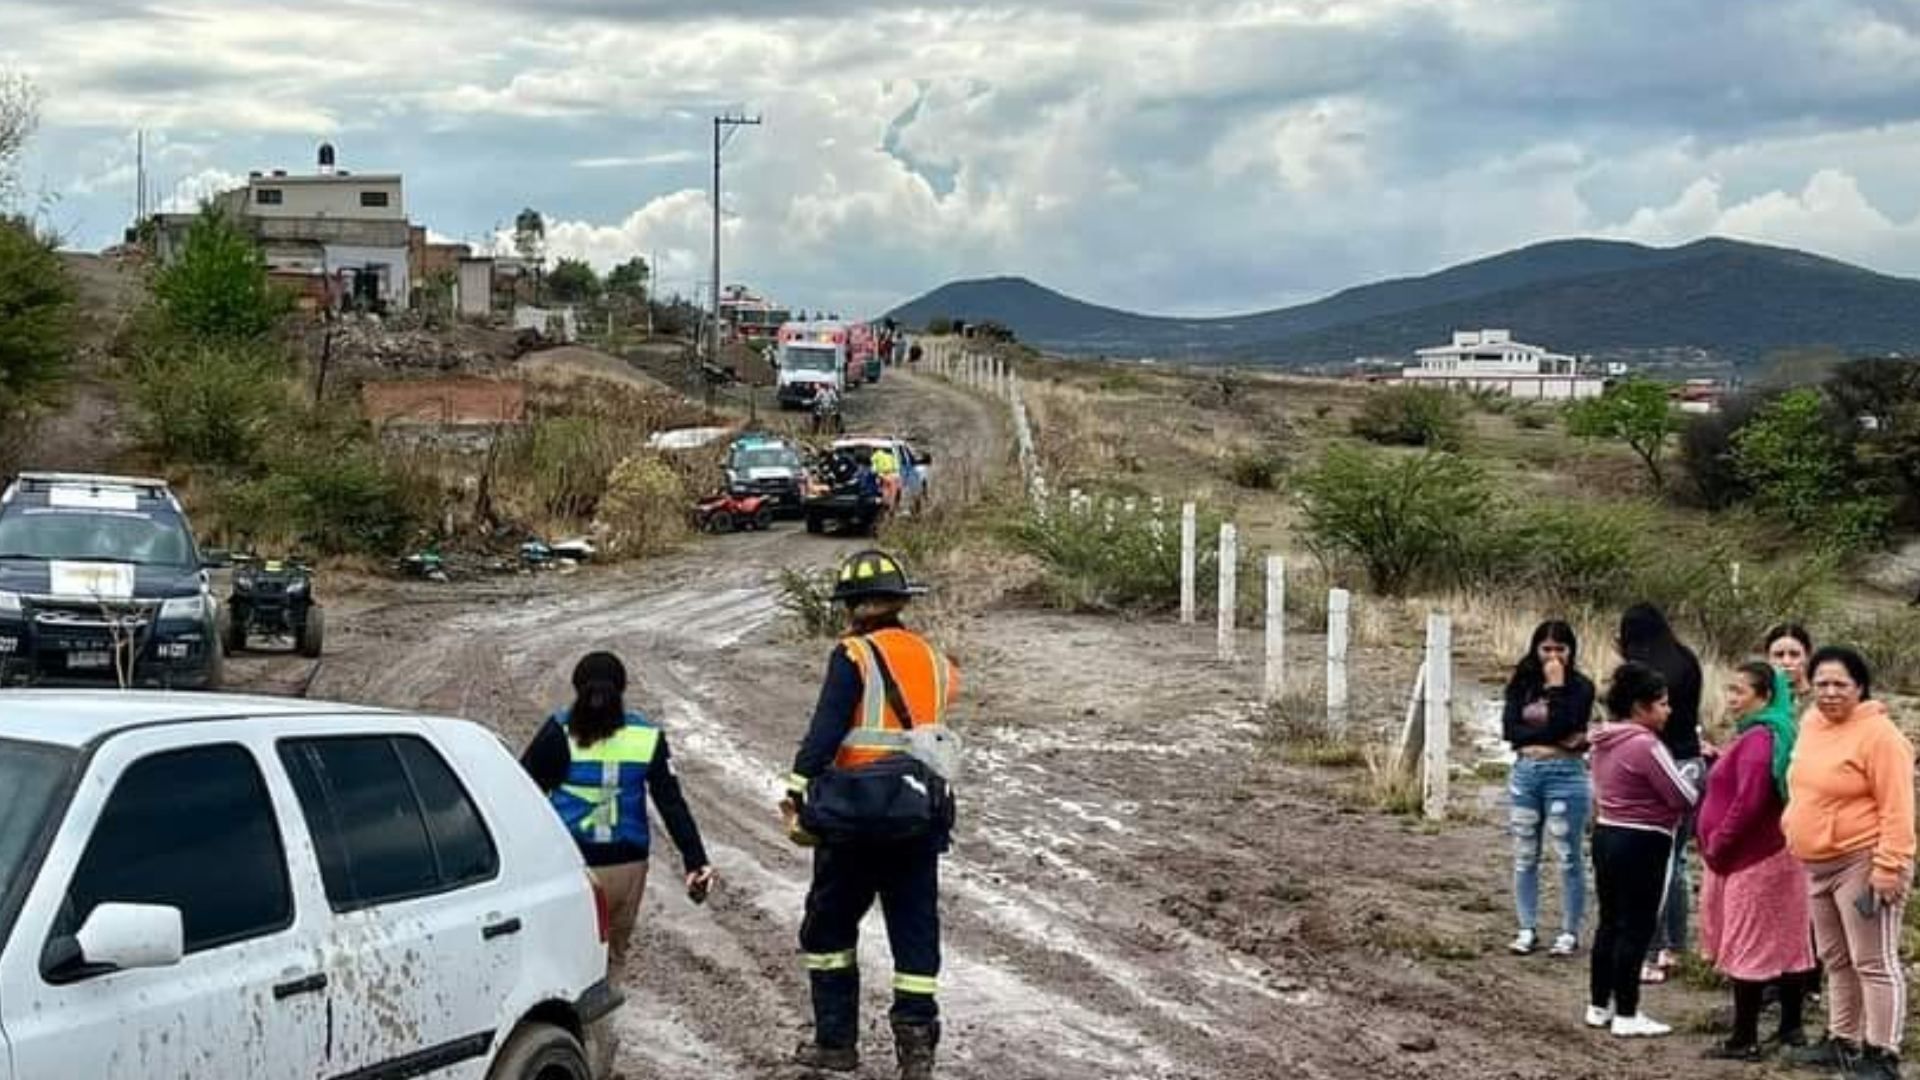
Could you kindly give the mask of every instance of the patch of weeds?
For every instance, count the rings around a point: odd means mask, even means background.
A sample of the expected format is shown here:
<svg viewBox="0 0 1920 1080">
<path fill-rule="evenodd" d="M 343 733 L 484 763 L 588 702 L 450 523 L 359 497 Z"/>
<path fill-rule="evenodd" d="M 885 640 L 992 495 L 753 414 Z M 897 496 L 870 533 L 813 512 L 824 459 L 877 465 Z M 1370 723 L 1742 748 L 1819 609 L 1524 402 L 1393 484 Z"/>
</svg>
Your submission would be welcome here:
<svg viewBox="0 0 1920 1080">
<path fill-rule="evenodd" d="M 1727 980 L 1697 953 L 1690 950 L 1679 953 L 1678 963 L 1671 973 L 1673 980 L 1691 989 L 1709 992 L 1726 991 L 1729 987 Z"/>
<path fill-rule="evenodd" d="M 1277 452 L 1266 450 L 1237 453 L 1225 461 L 1225 472 L 1227 479 L 1237 487 L 1248 490 L 1265 491 L 1275 490 L 1281 485 L 1288 467 L 1287 459 Z"/>
<path fill-rule="evenodd" d="M 1276 749 L 1281 760 L 1292 765 L 1339 769 L 1356 768 L 1366 763 L 1366 748 L 1350 737 L 1337 734 L 1329 728 L 1317 694 L 1307 689 L 1296 689 L 1289 692 L 1268 708 L 1268 721 L 1263 735 L 1266 742 Z"/>
<path fill-rule="evenodd" d="M 835 580 L 831 570 L 812 571 L 782 568 L 778 588 L 781 608 L 794 618 L 806 637 L 834 637 L 842 630 L 844 621 L 836 604 L 831 598 Z"/>
<path fill-rule="evenodd" d="M 1484 955 L 1484 944 L 1472 939 L 1463 939 L 1440 933 L 1425 927 L 1381 926 L 1375 935 L 1375 940 L 1380 948 L 1388 952 L 1421 960 L 1458 961 L 1472 961 Z"/>
<path fill-rule="evenodd" d="M 1505 762 L 1488 760 L 1480 762 L 1475 765 L 1471 775 L 1478 780 L 1490 783 L 1505 783 L 1511 776 L 1511 765 Z"/>
<path fill-rule="evenodd" d="M 1423 809 L 1423 793 L 1419 778 L 1410 771 L 1402 771 L 1393 767 L 1390 749 L 1369 745 L 1364 751 L 1363 758 L 1367 771 L 1361 792 L 1365 805 L 1387 814 L 1410 816 L 1420 814 Z"/>
</svg>

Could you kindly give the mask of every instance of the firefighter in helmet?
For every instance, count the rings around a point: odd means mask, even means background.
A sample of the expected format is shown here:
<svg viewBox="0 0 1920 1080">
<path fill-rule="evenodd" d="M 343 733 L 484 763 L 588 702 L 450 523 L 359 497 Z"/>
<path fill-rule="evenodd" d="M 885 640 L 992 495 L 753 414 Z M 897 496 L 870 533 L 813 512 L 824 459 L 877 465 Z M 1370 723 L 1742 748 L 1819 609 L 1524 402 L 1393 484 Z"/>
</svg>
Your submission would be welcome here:
<svg viewBox="0 0 1920 1080">
<path fill-rule="evenodd" d="M 810 835 L 803 824 L 810 787 L 826 802 L 815 781 L 828 773 L 913 764 L 893 755 L 924 757 L 928 734 L 945 735 L 944 719 L 958 682 L 950 660 L 901 622 L 902 610 L 925 588 L 911 583 L 900 560 L 887 553 L 871 549 L 851 555 L 841 567 L 832 598 L 847 607 L 849 631 L 833 651 L 813 719 L 795 759 L 782 808 L 791 839 L 814 848 L 814 867 L 800 938 L 809 977 L 815 1024 L 814 1039 L 796 1049 L 795 1062 L 818 1070 L 857 1070 L 859 968 L 856 956 L 859 923 L 877 898 L 882 905 L 894 962 L 891 1024 L 901 1080 L 930 1080 L 940 1028 L 935 995 L 940 964 L 937 882 L 939 856 L 947 849 L 952 823 L 951 802 L 945 800 L 922 835 L 877 839 L 854 835 Z"/>
</svg>

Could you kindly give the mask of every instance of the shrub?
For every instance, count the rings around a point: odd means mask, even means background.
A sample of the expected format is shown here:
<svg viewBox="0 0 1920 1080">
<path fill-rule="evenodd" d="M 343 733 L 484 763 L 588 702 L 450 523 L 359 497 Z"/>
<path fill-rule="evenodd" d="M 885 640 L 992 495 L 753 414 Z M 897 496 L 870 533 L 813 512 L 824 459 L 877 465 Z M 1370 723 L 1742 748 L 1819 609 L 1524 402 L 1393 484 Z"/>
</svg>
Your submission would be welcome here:
<svg viewBox="0 0 1920 1080">
<path fill-rule="evenodd" d="M 213 207 L 204 208 L 188 232 L 179 258 L 155 274 L 152 291 L 170 329 L 195 340 L 254 339 L 266 335 L 292 306 L 291 296 L 270 282 L 264 257 L 257 245 Z"/>
<path fill-rule="evenodd" d="M 831 596 L 835 583 L 834 572 L 829 569 L 805 570 L 788 567 L 781 569 L 778 588 L 781 608 L 795 619 L 804 635 L 810 637 L 835 637 L 845 629 L 845 620 Z"/>
<path fill-rule="evenodd" d="M 1742 563 L 1739 583 L 1735 585 L 1731 565 L 1742 560 L 1742 552 L 1728 540 L 1692 537 L 1652 552 L 1640 571 L 1634 600 L 1651 602 L 1662 607 L 1677 624 L 1687 627 L 1705 648 L 1724 657 L 1740 657 L 1755 652 L 1766 629 L 1788 613 L 1802 622 L 1816 622 L 1831 602 L 1836 579 L 1834 561 L 1823 555 L 1765 564 Z"/>
<path fill-rule="evenodd" d="M 549 515 L 570 520 L 591 519 L 607 489 L 611 472 L 621 462 L 624 440 L 611 425 L 595 416 L 566 416 L 542 418 L 532 426 L 517 447 L 516 462 L 523 470 L 533 498 Z"/>
<path fill-rule="evenodd" d="M 24 221 L 0 216 L 0 457 L 8 448 L 9 436 L 25 430 L 27 420 L 38 411 L 52 404 L 68 369 L 73 322 L 73 288 L 50 242 L 36 235 Z"/>
<path fill-rule="evenodd" d="M 1658 528 L 1651 507 L 1633 503 L 1596 503 L 1573 501 L 1541 501 L 1520 503 L 1500 529 L 1488 531 L 1489 544 L 1481 554 L 1478 567 L 1488 584 L 1548 596 L 1561 605 L 1611 605 L 1631 602 L 1637 578 L 1646 557 L 1646 539 Z"/>
<path fill-rule="evenodd" d="M 1252 490 L 1272 490 L 1278 487 L 1286 473 L 1288 466 L 1286 458 L 1277 452 L 1268 450 L 1237 453 L 1226 460 L 1225 471 L 1228 479 L 1237 487 Z"/>
<path fill-rule="evenodd" d="M 1548 429 L 1553 423 L 1554 415 L 1551 411 L 1536 407 L 1527 407 L 1518 410 L 1514 413 L 1516 424 L 1520 429 L 1528 431 L 1540 431 Z"/>
<path fill-rule="evenodd" d="M 1707 509 L 1718 510 L 1729 508 L 1751 497 L 1753 488 L 1741 475 L 1734 462 L 1734 439 L 1737 433 L 1778 395 L 1759 393 L 1743 393 L 1727 399 L 1718 411 L 1690 418 L 1680 430 L 1678 461 L 1691 489 L 1686 494 L 1697 504 Z"/>
<path fill-rule="evenodd" d="M 425 521 L 425 508 L 435 497 L 427 479 L 406 473 L 368 444 L 295 447 L 276 457 L 271 474 L 227 487 L 218 499 L 218 514 L 230 529 L 256 542 L 276 543 L 319 555 L 369 554 L 394 555 L 402 551 Z"/>
<path fill-rule="evenodd" d="M 1738 475 L 1753 489 L 1756 506 L 1785 520 L 1795 531 L 1814 539 L 1825 549 L 1846 555 L 1884 540 L 1892 515 L 1891 501 L 1868 493 L 1857 478 L 1860 470 L 1848 443 L 1840 434 L 1848 428 L 1848 417 L 1829 408 L 1818 390 L 1792 390 L 1766 406 L 1733 436 L 1733 464 Z"/>
<path fill-rule="evenodd" d="M 1447 391 L 1417 386 L 1395 386 L 1369 396 L 1351 424 L 1354 434 L 1373 442 L 1385 445 L 1415 446 L 1442 451 L 1457 451 L 1464 445 L 1466 426 L 1461 400 Z"/>
<path fill-rule="evenodd" d="M 1011 527 L 1012 545 L 1037 557 L 1042 563 L 1041 587 L 1045 603 L 1068 610 L 1150 613 L 1177 609 L 1180 597 L 1180 540 L 1178 518 L 1156 524 L 1151 514 L 1115 515 L 1110 526 L 1104 513 L 1076 513 L 1057 503 L 1049 509 L 1030 508 Z M 1204 539 L 1217 534 L 1221 518 L 1203 510 L 1198 521 L 1197 586 L 1202 597 L 1209 595 L 1205 582 L 1217 580 L 1217 548 Z M 1246 560 L 1238 579 L 1243 585 L 1251 580 L 1251 560 Z"/>
<path fill-rule="evenodd" d="M 1898 691 L 1910 694 L 1920 693 L 1920 634 L 1915 634 L 1915 622 L 1911 615 L 1881 613 L 1844 622 L 1832 636 L 1833 640 L 1857 647 L 1867 659 L 1874 676 L 1876 690 Z"/>
<path fill-rule="evenodd" d="M 1494 522 L 1493 494 L 1482 470 L 1454 455 L 1430 453 L 1407 457 L 1337 447 L 1329 450 L 1319 467 L 1298 480 L 1299 499 L 1310 544 L 1323 556 L 1350 557 L 1364 566 L 1373 591 L 1388 596 L 1402 596 L 1410 586 L 1428 582 L 1444 583 L 1450 569 L 1472 553 L 1475 539 L 1485 534 Z"/>
<path fill-rule="evenodd" d="M 245 344 L 223 344 L 178 351 L 159 350 L 133 362 L 131 396 L 140 414 L 136 426 L 144 441 L 170 460 L 196 464 L 243 466 L 257 462 L 268 442 L 289 423 L 293 411 L 285 362 L 269 350 Z"/>
<path fill-rule="evenodd" d="M 606 477 L 604 495 L 599 499 L 596 529 L 605 535 L 608 554 L 625 558 L 667 551 L 687 535 L 688 490 L 682 475 L 668 462 L 657 455 L 644 455 L 621 460 Z"/>
</svg>

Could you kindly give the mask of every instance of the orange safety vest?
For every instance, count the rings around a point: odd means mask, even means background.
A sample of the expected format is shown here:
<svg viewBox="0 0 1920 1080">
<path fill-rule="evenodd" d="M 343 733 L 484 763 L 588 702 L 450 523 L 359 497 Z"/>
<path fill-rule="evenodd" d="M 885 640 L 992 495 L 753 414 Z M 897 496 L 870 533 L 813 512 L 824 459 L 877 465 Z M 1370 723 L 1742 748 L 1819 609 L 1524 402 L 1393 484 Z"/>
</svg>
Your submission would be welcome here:
<svg viewBox="0 0 1920 1080">
<path fill-rule="evenodd" d="M 957 687 L 957 675 L 950 662 L 919 635 L 901 628 L 887 628 L 866 636 L 847 637 L 841 641 L 860 673 L 864 687 L 859 713 L 837 752 L 834 765 L 841 768 L 859 767 L 908 749 L 905 725 L 888 702 L 885 681 L 875 662 L 875 650 L 882 656 L 916 728 L 942 726 Z"/>
</svg>

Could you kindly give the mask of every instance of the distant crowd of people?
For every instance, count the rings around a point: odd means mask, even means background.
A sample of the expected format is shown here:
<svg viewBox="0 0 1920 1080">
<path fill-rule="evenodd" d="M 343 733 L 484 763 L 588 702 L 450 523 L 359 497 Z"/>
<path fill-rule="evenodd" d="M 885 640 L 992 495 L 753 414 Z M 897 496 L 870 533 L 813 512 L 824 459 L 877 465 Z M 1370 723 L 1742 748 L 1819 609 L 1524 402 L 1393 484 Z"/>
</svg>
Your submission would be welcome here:
<svg viewBox="0 0 1920 1080">
<path fill-rule="evenodd" d="M 1795 1065 L 1874 1080 L 1897 1078 L 1907 1004 L 1899 948 L 1915 853 L 1914 749 L 1873 693 L 1872 671 L 1857 650 L 1839 646 L 1816 647 L 1806 628 L 1790 623 L 1774 628 L 1721 688 L 1732 737 L 1717 745 L 1702 728 L 1703 674 L 1697 655 L 1680 641 L 1661 610 L 1641 604 L 1623 614 L 1616 643 L 1623 660 L 1602 688 L 1580 669 L 1578 639 L 1566 621 L 1542 622 L 1506 687 L 1503 729 L 1517 756 L 1509 783 L 1517 933 L 1510 950 L 1523 956 L 1540 950 L 1540 865 L 1549 845 L 1560 869 L 1561 921 L 1546 951 L 1563 958 L 1579 951 L 1587 900 L 1586 843 L 1590 840 L 1598 913 L 1591 944 L 1588 1025 L 1624 1038 L 1665 1036 L 1672 1029 L 1641 1010 L 1642 986 L 1665 982 L 1687 948 L 1693 892 L 1686 849 L 1696 843 L 1705 872 L 1697 896 L 1701 955 L 1732 984 L 1733 1033 L 1707 1050 L 1708 1057 L 1757 1062 L 1778 1051 Z M 1804 1030 L 1804 1005 L 1825 987 L 1826 1033 L 1811 1041 Z M 1779 1007 L 1779 1028 L 1763 1042 L 1759 1022 L 1770 1003 Z"/>
</svg>

